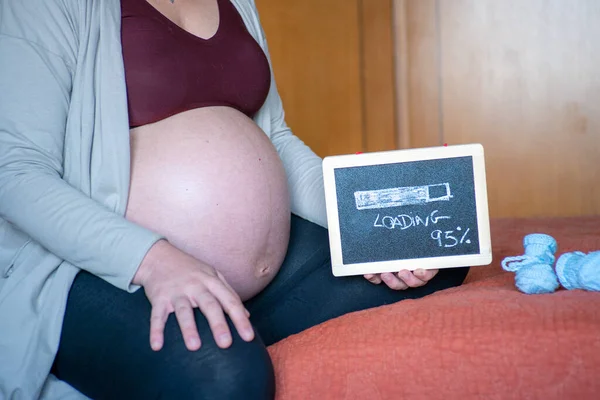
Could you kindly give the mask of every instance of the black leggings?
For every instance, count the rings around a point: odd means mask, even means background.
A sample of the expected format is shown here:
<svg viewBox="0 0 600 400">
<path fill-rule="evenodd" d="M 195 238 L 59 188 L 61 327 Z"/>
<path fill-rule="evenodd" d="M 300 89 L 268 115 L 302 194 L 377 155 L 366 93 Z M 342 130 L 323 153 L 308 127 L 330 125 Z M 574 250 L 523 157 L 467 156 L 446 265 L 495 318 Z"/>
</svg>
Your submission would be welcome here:
<svg viewBox="0 0 600 400">
<path fill-rule="evenodd" d="M 92 399 L 272 399 L 275 391 L 273 368 L 266 347 L 290 335 L 346 313 L 392 303 L 409 298 L 418 298 L 443 289 L 460 285 L 466 276 L 468 268 L 442 269 L 426 286 L 402 291 L 390 290 L 385 284 L 373 285 L 360 276 L 337 278 L 331 274 L 327 230 L 293 215 L 290 243 L 284 264 L 273 282 L 261 293 L 246 303 L 257 337 L 253 342 L 247 343 L 240 338 L 229 320 L 234 339 L 231 348 L 225 349 L 217 348 L 205 317 L 196 308 L 195 315 L 203 345 L 199 351 L 191 352 L 186 349 L 175 317 L 172 313 L 166 324 L 164 348 L 158 352 L 151 351 L 149 344 L 149 323 L 151 308 L 142 288 L 131 295 L 86 272 L 78 274 L 70 291 L 59 348 L 53 369 L 55 375 Z"/>
</svg>

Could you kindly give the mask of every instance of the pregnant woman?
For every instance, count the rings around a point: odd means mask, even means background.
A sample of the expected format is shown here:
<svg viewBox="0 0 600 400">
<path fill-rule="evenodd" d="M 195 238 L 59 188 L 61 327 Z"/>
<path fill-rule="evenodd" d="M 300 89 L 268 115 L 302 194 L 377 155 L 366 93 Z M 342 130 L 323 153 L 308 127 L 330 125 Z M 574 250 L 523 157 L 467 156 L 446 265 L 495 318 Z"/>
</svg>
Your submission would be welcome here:
<svg viewBox="0 0 600 400">
<path fill-rule="evenodd" d="M 344 313 L 418 297 L 461 283 L 468 270 L 408 271 L 363 277 L 333 278 L 330 268 L 321 161 L 285 124 L 283 108 L 273 78 L 266 42 L 253 0 L 0 0 L 0 360 L 0 399 L 155 399 L 272 399 L 275 393 L 273 369 L 265 346 Z"/>
</svg>

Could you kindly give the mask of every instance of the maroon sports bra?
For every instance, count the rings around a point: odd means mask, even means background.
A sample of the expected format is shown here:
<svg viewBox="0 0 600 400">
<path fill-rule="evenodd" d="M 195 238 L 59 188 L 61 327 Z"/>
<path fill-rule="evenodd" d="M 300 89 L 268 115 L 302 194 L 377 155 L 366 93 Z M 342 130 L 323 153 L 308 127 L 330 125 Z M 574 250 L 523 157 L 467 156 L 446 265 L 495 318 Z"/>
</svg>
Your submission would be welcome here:
<svg viewBox="0 0 600 400">
<path fill-rule="evenodd" d="M 122 20 L 122 43 L 130 123 L 130 127 L 145 125 L 191 109 L 210 106 L 227 106 L 235 108 L 251 118 L 260 109 L 269 91 L 271 75 L 267 59 L 263 51 L 247 30 L 242 18 L 229 0 L 217 0 L 219 12 L 219 25 L 216 34 L 208 39 L 197 37 L 177 25 L 144 0 L 121 0 Z"/>
</svg>

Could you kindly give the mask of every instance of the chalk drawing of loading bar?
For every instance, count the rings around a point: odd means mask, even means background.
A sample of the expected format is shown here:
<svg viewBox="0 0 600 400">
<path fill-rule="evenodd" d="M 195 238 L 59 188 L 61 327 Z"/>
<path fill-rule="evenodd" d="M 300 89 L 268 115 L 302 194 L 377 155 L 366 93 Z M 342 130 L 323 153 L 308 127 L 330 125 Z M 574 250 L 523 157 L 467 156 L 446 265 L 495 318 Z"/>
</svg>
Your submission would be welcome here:
<svg viewBox="0 0 600 400">
<path fill-rule="evenodd" d="M 357 210 L 386 208 L 393 207 L 411 205 L 417 205 L 440 201 L 448 201 L 453 197 L 450 191 L 449 183 L 444 183 L 440 184 L 436 184 L 420 186 L 391 188 L 378 190 L 358 191 L 354 193 Z"/>
</svg>

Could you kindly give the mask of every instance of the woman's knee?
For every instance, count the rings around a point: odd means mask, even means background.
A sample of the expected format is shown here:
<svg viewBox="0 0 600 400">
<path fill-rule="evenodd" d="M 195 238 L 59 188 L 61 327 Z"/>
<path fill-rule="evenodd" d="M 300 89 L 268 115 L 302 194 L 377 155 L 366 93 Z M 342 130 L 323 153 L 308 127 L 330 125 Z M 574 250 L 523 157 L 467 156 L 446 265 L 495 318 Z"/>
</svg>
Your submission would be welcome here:
<svg viewBox="0 0 600 400">
<path fill-rule="evenodd" d="M 267 350 L 261 339 L 257 337 L 251 342 L 245 342 L 234 333 L 234 342 L 228 349 L 220 349 L 211 338 L 203 337 L 203 345 L 198 351 L 192 352 L 187 350 L 183 343 L 174 343 L 164 349 L 164 354 L 153 374 L 157 385 L 156 398 L 215 399 L 273 399 L 275 392 L 275 382 L 273 366 Z M 236 329 L 231 325 L 232 332 Z"/>
</svg>

